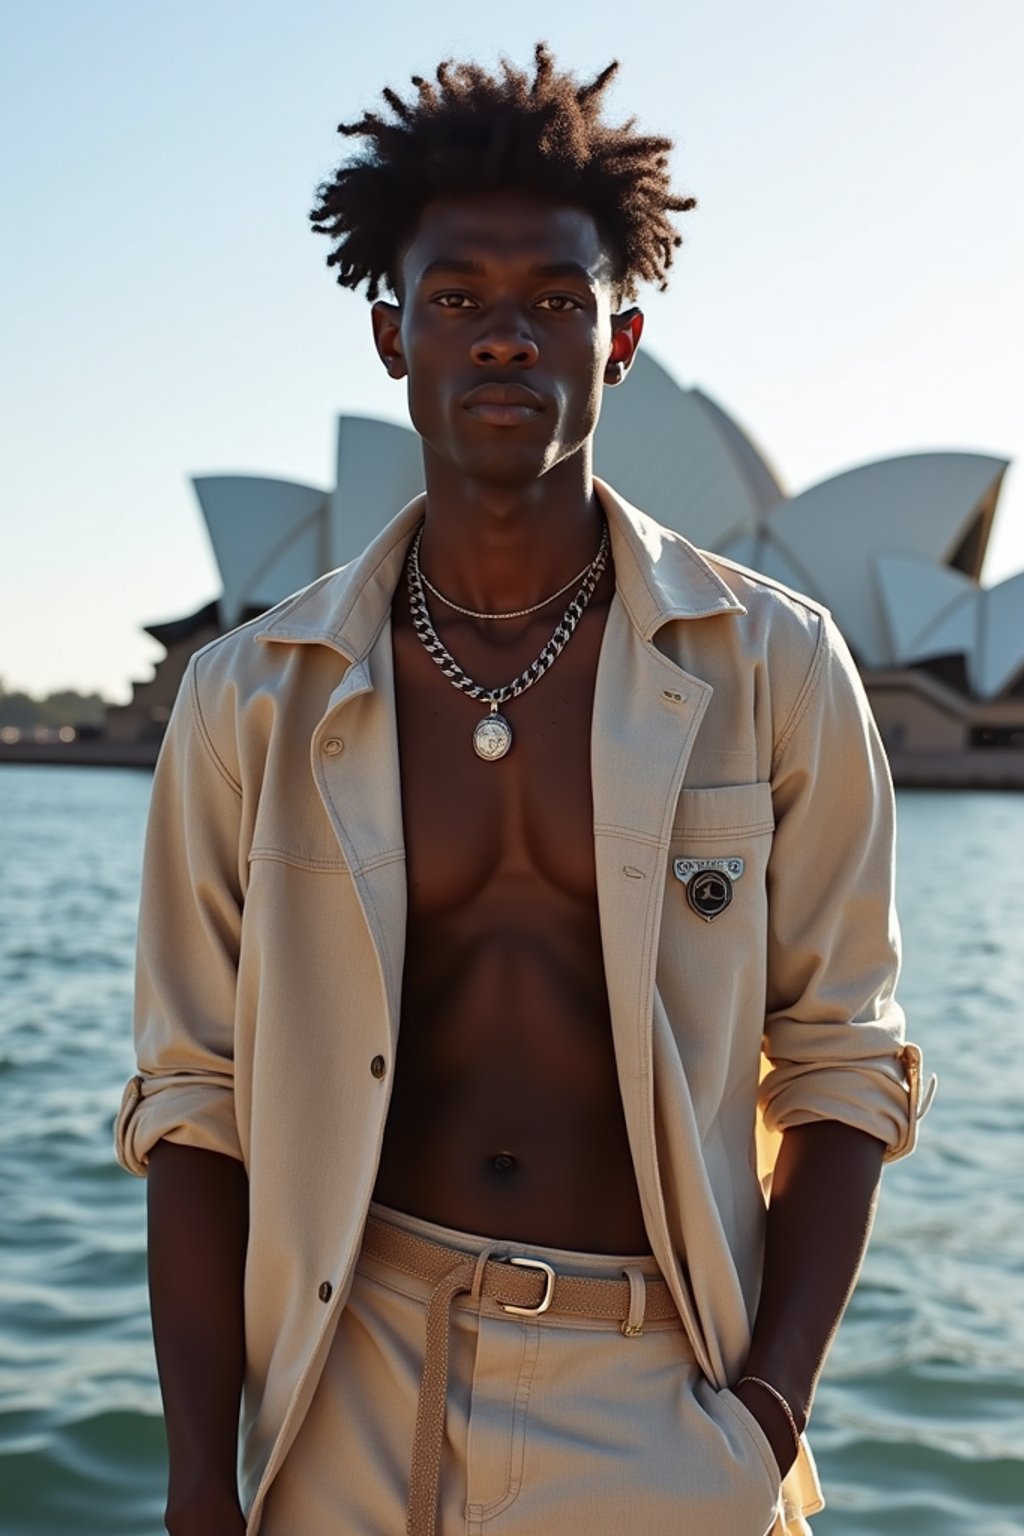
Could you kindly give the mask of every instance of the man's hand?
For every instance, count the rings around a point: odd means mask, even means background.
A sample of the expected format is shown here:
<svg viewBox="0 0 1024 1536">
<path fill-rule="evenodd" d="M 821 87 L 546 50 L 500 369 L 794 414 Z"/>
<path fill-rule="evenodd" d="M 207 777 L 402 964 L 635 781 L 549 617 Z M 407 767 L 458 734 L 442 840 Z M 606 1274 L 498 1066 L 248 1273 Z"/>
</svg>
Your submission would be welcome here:
<svg viewBox="0 0 1024 1536">
<path fill-rule="evenodd" d="M 785 1131 L 775 1170 L 767 1218 L 764 1272 L 750 1350 L 738 1376 L 757 1376 L 770 1383 L 787 1401 L 801 1430 L 809 1417 L 816 1382 L 858 1272 L 870 1227 L 884 1150 L 882 1142 L 842 1123 L 825 1121 L 794 1127 Z M 735 1393 L 761 1424 L 782 1469 L 787 1470 L 795 1458 L 793 1434 L 781 1405 L 762 1386 L 742 1381 Z"/>
<path fill-rule="evenodd" d="M 740 1400 L 757 1421 L 769 1442 L 779 1470 L 780 1480 L 787 1475 L 797 1457 L 797 1448 L 792 1429 L 781 1406 L 770 1394 L 753 1382 L 747 1381 L 738 1384 L 733 1390 L 733 1395 Z"/>
</svg>

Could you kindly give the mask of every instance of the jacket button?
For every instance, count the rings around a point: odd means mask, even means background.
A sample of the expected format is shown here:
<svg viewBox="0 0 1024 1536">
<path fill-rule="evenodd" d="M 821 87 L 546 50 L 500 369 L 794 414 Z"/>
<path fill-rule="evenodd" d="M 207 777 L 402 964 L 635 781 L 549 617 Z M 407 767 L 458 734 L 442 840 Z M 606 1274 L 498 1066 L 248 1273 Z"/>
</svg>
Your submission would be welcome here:
<svg viewBox="0 0 1024 1536">
<path fill-rule="evenodd" d="M 341 738 L 331 737 L 325 740 L 323 744 L 323 750 L 326 755 L 333 756 L 341 752 L 344 744 Z"/>
<path fill-rule="evenodd" d="M 370 1067 L 371 1073 L 375 1079 L 381 1079 L 385 1076 L 386 1070 L 386 1062 L 383 1055 L 377 1055 L 371 1060 Z"/>
<path fill-rule="evenodd" d="M 329 1301 L 333 1293 L 333 1287 L 331 1282 L 325 1280 L 319 1285 L 317 1294 L 319 1299 L 325 1303 Z"/>
</svg>

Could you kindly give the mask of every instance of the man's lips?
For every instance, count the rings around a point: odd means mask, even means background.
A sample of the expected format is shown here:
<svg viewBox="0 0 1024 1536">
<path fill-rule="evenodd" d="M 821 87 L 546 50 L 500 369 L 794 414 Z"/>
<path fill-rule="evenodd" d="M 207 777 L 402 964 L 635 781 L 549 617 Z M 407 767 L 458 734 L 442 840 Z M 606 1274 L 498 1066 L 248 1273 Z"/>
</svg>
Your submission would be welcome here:
<svg viewBox="0 0 1024 1536">
<path fill-rule="evenodd" d="M 504 426 L 520 425 L 533 419 L 544 410 L 544 402 L 537 393 L 525 385 L 514 383 L 493 383 L 481 384 L 470 391 L 463 400 L 463 408 L 476 417 L 493 425 Z"/>
</svg>

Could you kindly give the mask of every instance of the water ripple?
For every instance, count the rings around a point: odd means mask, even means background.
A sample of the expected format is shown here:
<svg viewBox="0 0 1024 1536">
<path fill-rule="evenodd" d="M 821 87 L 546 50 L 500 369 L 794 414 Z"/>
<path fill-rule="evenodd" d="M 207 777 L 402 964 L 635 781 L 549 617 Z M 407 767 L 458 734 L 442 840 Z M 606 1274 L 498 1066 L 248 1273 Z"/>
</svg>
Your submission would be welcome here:
<svg viewBox="0 0 1024 1536">
<path fill-rule="evenodd" d="M 1024 1528 L 1024 1314 L 1019 1304 L 1024 1263 L 1024 1224 L 1020 1220 L 1024 1078 L 1024 864 L 1005 858 L 1005 848 L 1024 846 L 1024 795 L 902 794 L 899 892 L 907 945 L 902 994 L 911 1027 L 943 1083 L 915 1156 L 888 1169 L 869 1259 L 818 1393 L 812 1437 L 829 1504 L 814 1522 L 815 1536 L 1020 1536 Z M 0 815 L 5 835 L 0 901 L 0 1237 L 5 1260 L 0 1295 L 0 1470 L 4 1536 L 154 1536 L 162 1527 L 163 1437 L 146 1306 L 143 1185 L 118 1171 L 110 1153 L 110 1128 L 123 1080 L 131 1071 L 130 1024 L 132 947 L 149 777 L 131 772 L 6 768 L 0 775 Z M 997 873 L 967 889 L 958 872 L 979 868 Z"/>
</svg>

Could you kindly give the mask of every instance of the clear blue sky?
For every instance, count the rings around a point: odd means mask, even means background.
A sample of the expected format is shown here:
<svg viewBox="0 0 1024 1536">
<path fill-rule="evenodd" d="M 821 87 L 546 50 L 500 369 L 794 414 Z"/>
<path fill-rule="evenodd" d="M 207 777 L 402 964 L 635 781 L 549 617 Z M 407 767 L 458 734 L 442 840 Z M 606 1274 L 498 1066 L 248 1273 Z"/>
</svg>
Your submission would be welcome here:
<svg viewBox="0 0 1024 1536">
<path fill-rule="evenodd" d="M 120 699 L 162 652 L 138 626 L 187 613 L 217 594 L 220 584 L 188 476 L 219 471 L 263 473 L 330 485 L 338 411 L 404 417 L 401 391 L 388 383 L 371 350 L 366 300 L 337 288 L 306 220 L 315 185 L 345 151 L 335 125 L 443 56 L 528 59 L 539 36 L 583 74 L 622 59 L 612 110 L 677 139 L 676 184 L 699 197 L 668 295 L 645 294 L 648 344 L 683 384 L 703 387 L 748 427 L 793 492 L 864 459 L 926 448 L 974 448 L 1014 458 L 986 580 L 1024 567 L 1024 139 L 1020 107 L 1024 62 L 1024 5 L 1014 0 L 651 0 L 644 6 L 524 1 L 502 16 L 479 4 L 356 6 L 317 0 L 5 0 L 0 23 L 4 467 L 0 559 L 0 676 L 9 688 L 97 687 Z"/>
</svg>

